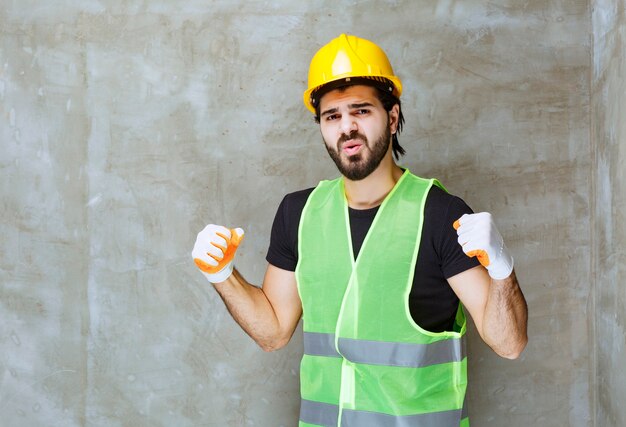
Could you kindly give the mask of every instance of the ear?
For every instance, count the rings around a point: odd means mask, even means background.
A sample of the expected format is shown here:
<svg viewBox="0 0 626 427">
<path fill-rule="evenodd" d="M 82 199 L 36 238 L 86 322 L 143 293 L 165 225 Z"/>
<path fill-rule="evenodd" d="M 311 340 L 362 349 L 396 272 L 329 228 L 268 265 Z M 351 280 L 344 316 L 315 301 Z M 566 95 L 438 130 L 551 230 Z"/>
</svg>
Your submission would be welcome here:
<svg viewBox="0 0 626 427">
<path fill-rule="evenodd" d="M 396 133 L 397 132 L 399 117 L 399 105 L 395 104 L 389 112 L 388 111 L 389 121 L 390 131 L 392 135 Z"/>
</svg>

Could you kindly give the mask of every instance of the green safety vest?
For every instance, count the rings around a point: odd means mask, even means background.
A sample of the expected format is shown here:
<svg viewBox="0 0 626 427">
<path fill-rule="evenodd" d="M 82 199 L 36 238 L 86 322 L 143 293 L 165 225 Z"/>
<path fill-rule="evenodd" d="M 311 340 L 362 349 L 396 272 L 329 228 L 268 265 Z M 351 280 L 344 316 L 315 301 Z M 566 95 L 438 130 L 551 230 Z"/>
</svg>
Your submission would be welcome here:
<svg viewBox="0 0 626 427">
<path fill-rule="evenodd" d="M 460 304 L 454 330 L 438 333 L 427 332 L 413 321 L 408 304 L 421 239 L 424 207 L 428 190 L 439 182 L 417 177 L 406 170 L 382 204 L 377 213 L 356 260 L 353 255 L 347 204 L 343 180 L 322 181 L 309 196 L 301 216 L 298 239 L 299 260 L 296 269 L 296 276 L 303 309 L 304 353 L 301 363 L 301 405 L 299 426 L 384 427 L 469 427 L 465 403 L 467 376 L 467 359 L 465 349 L 466 321 Z"/>
</svg>

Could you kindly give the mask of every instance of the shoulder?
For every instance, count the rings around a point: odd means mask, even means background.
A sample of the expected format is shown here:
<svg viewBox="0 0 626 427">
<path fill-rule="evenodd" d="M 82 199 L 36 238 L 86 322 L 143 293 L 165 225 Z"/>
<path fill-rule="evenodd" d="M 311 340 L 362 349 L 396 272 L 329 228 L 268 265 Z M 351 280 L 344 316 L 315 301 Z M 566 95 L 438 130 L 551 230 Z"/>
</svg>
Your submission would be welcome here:
<svg viewBox="0 0 626 427">
<path fill-rule="evenodd" d="M 289 233 L 297 233 L 297 231 L 302 213 L 309 197 L 313 191 L 314 187 L 286 194 L 283 198 L 276 213 L 275 222 L 281 223 L 283 228 L 287 229 Z"/>
<path fill-rule="evenodd" d="M 465 213 L 472 213 L 471 209 L 464 200 L 459 197 L 449 193 L 436 185 L 433 185 L 429 191 L 425 206 L 425 215 L 431 216 L 435 218 L 443 219 L 451 215 L 455 215 L 460 212 Z"/>
<path fill-rule="evenodd" d="M 271 231 L 270 242 L 266 259 L 271 264 L 285 270 L 294 271 L 296 267 L 298 258 L 297 249 L 297 245 L 298 229 L 301 215 L 307 200 L 314 188 L 310 188 L 285 195 L 279 206 L 275 216 Z"/>
<path fill-rule="evenodd" d="M 299 217 L 304 208 L 309 196 L 314 191 L 314 187 L 305 189 L 286 194 L 282 201 L 279 209 L 285 213 L 295 213 Z"/>
</svg>

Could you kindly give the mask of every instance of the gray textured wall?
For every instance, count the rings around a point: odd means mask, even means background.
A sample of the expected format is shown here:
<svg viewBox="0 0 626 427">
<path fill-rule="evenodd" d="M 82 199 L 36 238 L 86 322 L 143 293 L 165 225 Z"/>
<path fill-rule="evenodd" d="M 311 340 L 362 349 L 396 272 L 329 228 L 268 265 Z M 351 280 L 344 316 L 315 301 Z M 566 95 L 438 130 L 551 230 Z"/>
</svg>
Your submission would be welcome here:
<svg viewBox="0 0 626 427">
<path fill-rule="evenodd" d="M 626 296 L 626 253 L 623 248 L 626 237 L 626 115 L 626 0 L 594 0 L 593 5 L 593 36 L 594 44 L 592 90 L 592 136 L 595 150 L 594 173 L 594 215 L 595 301 L 596 309 L 595 324 L 597 376 L 596 416 L 597 426 L 626 426 L 626 407 L 623 400 L 626 395 Z"/>
<path fill-rule="evenodd" d="M 299 334 L 285 350 L 266 355 L 233 323 L 218 297 L 195 268 L 189 256 L 197 232 L 208 221 L 243 227 L 248 235 L 238 257 L 238 267 L 250 281 L 260 283 L 265 266 L 264 256 L 273 213 L 285 192 L 314 185 L 318 179 L 335 175 L 314 123 L 300 102 L 310 58 L 318 47 L 343 31 L 372 39 L 386 49 L 406 88 L 403 97 L 407 125 L 401 140 L 409 153 L 402 162 L 417 174 L 436 177 L 477 210 L 492 210 L 517 262 L 516 269 L 530 306 L 530 344 L 519 362 L 496 358 L 473 333 L 470 340 L 471 410 L 474 426 L 590 426 L 595 382 L 587 297 L 592 291 L 591 251 L 592 203 L 590 130 L 591 14 L 587 0 L 535 1 L 342 1 L 301 2 L 120 0 L 107 2 L 76 0 L 59 2 L 0 0 L 0 321 L 0 420 L 10 426 L 248 426 L 294 426 L 298 408 L 298 366 L 301 342 Z M 600 209 L 600 229 L 618 223 L 616 215 Z M 617 184 L 619 168 L 601 162 Z M 609 342 L 598 357 L 613 361 Z M 618 259 L 606 256 L 601 263 L 619 266 Z M 611 290 L 599 301 L 610 305 Z M 619 149 L 607 143 L 608 154 Z"/>
</svg>

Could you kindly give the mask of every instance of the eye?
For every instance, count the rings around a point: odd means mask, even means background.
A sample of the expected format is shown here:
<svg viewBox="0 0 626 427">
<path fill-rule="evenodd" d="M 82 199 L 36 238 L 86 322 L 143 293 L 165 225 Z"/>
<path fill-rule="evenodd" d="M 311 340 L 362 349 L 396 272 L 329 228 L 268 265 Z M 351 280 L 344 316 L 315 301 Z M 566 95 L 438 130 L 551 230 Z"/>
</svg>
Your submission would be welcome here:
<svg viewBox="0 0 626 427">
<path fill-rule="evenodd" d="M 336 120 L 340 117 L 338 114 L 330 114 L 325 117 L 326 122 L 327 121 L 331 121 Z"/>
<path fill-rule="evenodd" d="M 364 115 L 369 113 L 370 111 L 367 109 L 359 109 L 355 111 L 356 116 L 357 115 Z"/>
</svg>

